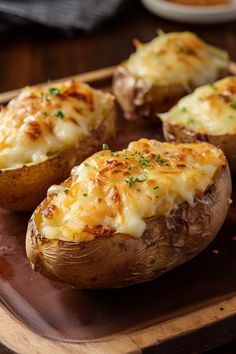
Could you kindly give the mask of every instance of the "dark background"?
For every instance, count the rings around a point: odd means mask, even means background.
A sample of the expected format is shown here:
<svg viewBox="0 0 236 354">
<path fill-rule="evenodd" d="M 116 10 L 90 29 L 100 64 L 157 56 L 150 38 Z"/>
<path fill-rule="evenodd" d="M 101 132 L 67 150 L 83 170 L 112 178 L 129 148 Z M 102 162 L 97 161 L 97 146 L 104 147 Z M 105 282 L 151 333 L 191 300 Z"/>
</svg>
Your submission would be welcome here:
<svg viewBox="0 0 236 354">
<path fill-rule="evenodd" d="M 191 30 L 198 34 L 209 43 L 227 49 L 232 59 L 236 61 L 236 22 L 215 25 L 193 26 L 167 21 L 153 15 L 146 10 L 140 3 L 132 1 L 128 3 L 116 17 L 108 21 L 89 33 L 85 33 L 81 31 L 67 32 L 45 28 L 38 25 L 29 25 L 0 33 L 0 92 L 46 81 L 50 79 L 56 79 L 117 64 L 128 56 L 133 50 L 132 39 L 137 38 L 143 41 L 148 41 L 155 36 L 156 30 L 160 28 L 165 31 L 174 31 Z M 208 354 L 236 354 L 236 341 L 214 350 L 208 352 Z M 10 353 L 7 349 L 3 348 L 0 343 L 0 353 Z"/>
</svg>

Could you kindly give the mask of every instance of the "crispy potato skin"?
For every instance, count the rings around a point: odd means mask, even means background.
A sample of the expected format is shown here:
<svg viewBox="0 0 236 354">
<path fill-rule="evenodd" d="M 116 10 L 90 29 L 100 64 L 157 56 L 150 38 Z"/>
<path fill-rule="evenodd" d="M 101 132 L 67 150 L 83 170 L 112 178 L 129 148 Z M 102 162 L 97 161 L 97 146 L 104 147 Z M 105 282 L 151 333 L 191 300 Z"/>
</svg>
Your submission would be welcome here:
<svg viewBox="0 0 236 354">
<path fill-rule="evenodd" d="M 69 176 L 71 168 L 82 161 L 87 157 L 97 151 L 101 146 L 103 142 L 109 142 L 115 135 L 116 130 L 115 125 L 116 114 L 115 105 L 114 105 L 112 110 L 103 122 L 100 127 L 91 132 L 91 135 L 80 143 L 78 148 L 70 148 L 49 158 L 45 161 L 40 163 L 27 165 L 14 169 L 8 169 L 0 170 L 0 206 L 13 211 L 33 211 L 45 196 L 49 186 L 60 183 Z"/>
<path fill-rule="evenodd" d="M 26 252 L 33 269 L 50 278 L 68 283 L 77 287 L 86 289 L 126 287 L 138 283 L 151 280 L 165 273 L 175 267 L 189 260 L 205 248 L 215 236 L 225 220 L 229 207 L 229 200 L 231 193 L 231 180 L 228 166 L 224 166 L 219 173 L 216 183 L 206 191 L 201 201 L 197 201 L 194 207 L 190 207 L 187 203 L 183 203 L 170 217 L 154 217 L 147 219 L 147 226 L 142 238 L 135 238 L 128 235 L 114 234 L 107 237 L 102 236 L 86 242 L 69 242 L 58 240 L 51 240 L 41 236 L 38 227 L 41 217 L 41 212 L 50 201 L 50 197 L 44 200 L 33 214 L 29 222 L 26 239 Z M 64 183 L 65 187 L 70 185 L 70 178 Z"/>
<path fill-rule="evenodd" d="M 235 173 L 236 171 L 236 135 L 231 134 L 221 135 L 215 135 L 203 134 L 197 133 L 180 125 L 163 122 L 163 134 L 166 141 L 172 142 L 176 142 L 191 143 L 205 141 L 203 142 L 208 142 L 218 147 L 223 150 L 228 160 L 231 171 Z"/>
<path fill-rule="evenodd" d="M 179 99 L 188 94 L 197 87 L 194 85 L 190 85 L 190 91 L 187 91 L 181 84 L 175 85 L 160 85 L 150 84 L 142 79 L 138 79 L 131 75 L 129 71 L 125 67 L 125 62 L 116 68 L 113 77 L 113 92 L 117 100 L 124 112 L 126 118 L 130 120 L 140 118 L 148 119 L 152 121 L 159 122 L 158 113 L 167 112 L 177 103 Z M 230 68 L 219 72 L 216 80 L 224 77 L 230 74 Z"/>
</svg>

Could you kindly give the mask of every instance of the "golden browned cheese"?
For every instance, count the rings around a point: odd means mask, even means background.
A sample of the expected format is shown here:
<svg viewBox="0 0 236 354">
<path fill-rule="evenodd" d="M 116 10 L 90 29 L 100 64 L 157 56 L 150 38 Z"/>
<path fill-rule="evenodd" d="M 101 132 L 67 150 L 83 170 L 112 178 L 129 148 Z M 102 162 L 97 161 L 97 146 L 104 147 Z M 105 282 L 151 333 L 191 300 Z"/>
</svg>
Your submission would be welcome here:
<svg viewBox="0 0 236 354">
<path fill-rule="evenodd" d="M 215 135 L 236 134 L 236 77 L 232 76 L 203 86 L 195 90 L 195 92 L 183 98 L 167 113 L 160 115 L 163 122 L 180 125 L 198 133 Z"/>
<path fill-rule="evenodd" d="M 225 158 L 221 150 L 207 143 L 197 144 L 178 144 L 162 143 L 155 140 L 141 139 L 141 140 L 130 143 L 127 149 L 114 153 L 105 146 L 105 150 L 98 152 L 73 169 L 71 183 L 67 185 L 52 186 L 49 190 L 50 202 L 46 209 L 42 211 L 42 220 L 39 232 L 44 236 L 50 239 L 57 239 L 75 241 L 88 241 L 99 235 L 107 235 L 116 233 L 129 235 L 135 237 L 141 237 L 146 227 L 145 219 L 154 216 L 169 216 L 171 212 L 183 202 L 187 202 L 190 206 L 194 206 L 197 198 L 201 198 L 203 194 L 213 183 L 218 172 L 225 163 Z"/>
<path fill-rule="evenodd" d="M 167 1 L 176 3 L 185 5 L 202 6 L 217 6 L 229 4 L 231 3 L 231 0 L 167 0 Z"/>
<path fill-rule="evenodd" d="M 191 87 L 196 87 L 216 79 L 221 71 L 227 70 L 229 63 L 229 58 L 226 52 L 215 47 L 211 46 L 206 43 L 193 33 L 189 32 L 172 32 L 174 33 L 161 34 L 148 43 L 139 45 L 136 52 L 130 56 L 128 60 L 124 65 L 131 75 L 137 79 L 144 79 L 147 83 L 159 85 L 181 85 L 187 90 Z"/>
<path fill-rule="evenodd" d="M 58 84 L 41 87 L 27 87 L 21 91 L 20 95 L 14 99 L 5 107 L 0 111 L 0 122 L 1 126 L 0 137 L 0 169 L 20 167 L 25 164 L 35 163 L 39 163 L 46 160 L 51 156 L 73 146 L 79 146 L 79 142 L 91 134 L 91 131 L 100 126 L 113 104 L 113 98 L 110 94 L 106 94 L 94 89 L 83 83 L 73 80 L 68 80 Z"/>
</svg>

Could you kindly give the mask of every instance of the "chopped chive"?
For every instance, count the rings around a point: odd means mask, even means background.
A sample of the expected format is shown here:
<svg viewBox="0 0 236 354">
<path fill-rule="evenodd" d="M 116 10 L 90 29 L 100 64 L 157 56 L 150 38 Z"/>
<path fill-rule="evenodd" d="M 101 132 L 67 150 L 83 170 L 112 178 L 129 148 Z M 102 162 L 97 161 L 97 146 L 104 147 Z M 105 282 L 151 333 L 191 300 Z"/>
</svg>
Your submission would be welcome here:
<svg viewBox="0 0 236 354">
<path fill-rule="evenodd" d="M 132 176 L 125 180 L 126 183 L 128 183 L 130 188 L 132 187 L 134 177 Z"/>
<path fill-rule="evenodd" d="M 208 85 L 209 87 L 215 90 L 217 89 L 214 82 L 210 82 Z"/>
<path fill-rule="evenodd" d="M 102 150 L 109 150 L 109 146 L 107 144 L 103 144 L 102 146 Z"/>
<path fill-rule="evenodd" d="M 56 112 L 55 115 L 57 118 L 63 119 L 64 117 L 64 113 L 63 112 L 59 110 L 59 111 Z"/>
<path fill-rule="evenodd" d="M 153 188 L 154 190 L 159 189 L 159 185 L 157 185 Z"/>
<path fill-rule="evenodd" d="M 189 118 L 188 120 L 188 124 L 190 124 L 194 123 L 194 119 L 193 118 Z"/>
<path fill-rule="evenodd" d="M 84 165 L 85 167 L 89 167 L 89 164 L 85 162 Z"/>
<path fill-rule="evenodd" d="M 236 109 L 236 102 L 232 102 L 229 104 L 232 109 Z"/>
<path fill-rule="evenodd" d="M 50 87 L 49 90 L 50 94 L 55 95 L 59 95 L 60 94 L 60 90 L 59 89 L 54 87 Z"/>
<path fill-rule="evenodd" d="M 130 170 L 133 168 L 130 166 L 128 166 L 127 169 Z"/>
<path fill-rule="evenodd" d="M 182 107 L 181 110 L 182 113 L 186 113 L 187 112 L 187 108 L 186 107 Z"/>
<path fill-rule="evenodd" d="M 69 193 L 69 189 L 67 188 L 65 188 L 64 191 L 64 193 L 68 194 Z"/>
<path fill-rule="evenodd" d="M 161 164 L 164 165 L 169 165 L 170 164 L 169 161 L 165 160 L 161 158 L 161 157 L 159 153 L 156 157 L 156 161 Z"/>
</svg>

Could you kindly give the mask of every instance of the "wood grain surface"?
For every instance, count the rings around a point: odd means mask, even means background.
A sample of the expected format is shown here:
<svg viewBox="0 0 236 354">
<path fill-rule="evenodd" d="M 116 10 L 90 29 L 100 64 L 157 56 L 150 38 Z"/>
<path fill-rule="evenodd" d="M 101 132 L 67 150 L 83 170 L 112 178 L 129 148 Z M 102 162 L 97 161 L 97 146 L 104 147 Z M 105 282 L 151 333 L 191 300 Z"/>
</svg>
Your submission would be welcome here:
<svg viewBox="0 0 236 354">
<path fill-rule="evenodd" d="M 142 41 L 149 41 L 155 34 L 156 29 L 161 28 L 165 31 L 175 31 L 190 30 L 195 32 L 211 44 L 219 46 L 227 50 L 234 61 L 236 61 L 236 23 L 232 22 L 223 25 L 205 26 L 194 26 L 179 24 L 161 19 L 149 13 L 138 3 L 130 3 L 121 14 L 90 34 L 85 34 L 81 32 L 71 33 L 62 33 L 37 27 L 29 27 L 1 35 L 0 68 L 0 91 L 4 92 L 25 86 L 74 75 L 85 72 L 115 65 L 127 57 L 133 49 L 132 38 L 138 38 Z M 210 313 L 196 312 L 193 323 L 186 317 L 179 318 L 179 322 L 168 321 L 163 323 L 164 329 L 159 328 L 157 333 L 154 327 L 152 333 L 148 334 L 144 331 L 138 332 L 132 337 L 120 338 L 119 348 L 113 343 L 107 344 L 99 351 L 94 352 L 94 348 L 84 345 L 84 349 L 81 353 L 112 353 L 141 353 L 140 347 L 146 346 L 144 353 L 163 353 L 167 354 L 176 353 L 198 353 L 209 348 L 200 346 L 199 338 L 190 337 L 188 341 L 183 333 L 176 342 L 175 335 L 181 333 L 181 329 L 184 323 L 188 325 L 190 331 L 193 326 L 200 328 L 203 324 L 205 329 L 209 320 L 215 319 L 216 324 L 211 335 L 211 346 L 217 346 L 236 337 L 235 329 L 236 325 L 232 316 L 236 305 L 233 298 L 221 306 L 217 305 L 211 309 Z M 1 307 L 0 316 L 0 337 L 12 350 L 22 353 L 26 353 L 25 348 L 21 347 L 22 340 L 28 342 L 28 353 L 70 353 L 75 352 L 74 344 L 61 344 L 61 352 L 52 342 L 46 351 L 44 345 L 47 340 L 39 338 L 34 333 L 29 336 L 28 328 L 13 320 L 12 316 Z M 218 327 L 217 323 L 225 312 L 221 310 L 222 306 L 227 312 L 228 323 L 232 326 L 231 336 L 225 335 L 224 327 Z M 231 354 L 236 352 L 236 341 L 228 345 L 215 350 L 210 354 Z M 166 349 L 163 334 L 168 338 L 173 337 L 173 349 Z M 163 340 L 163 344 L 158 349 L 152 349 L 148 347 Z M 9 353 L 7 348 L 0 345 L 0 353 Z M 33 347 L 34 343 L 38 343 L 42 351 Z M 205 336 L 208 331 L 202 331 L 200 338 Z"/>
</svg>

